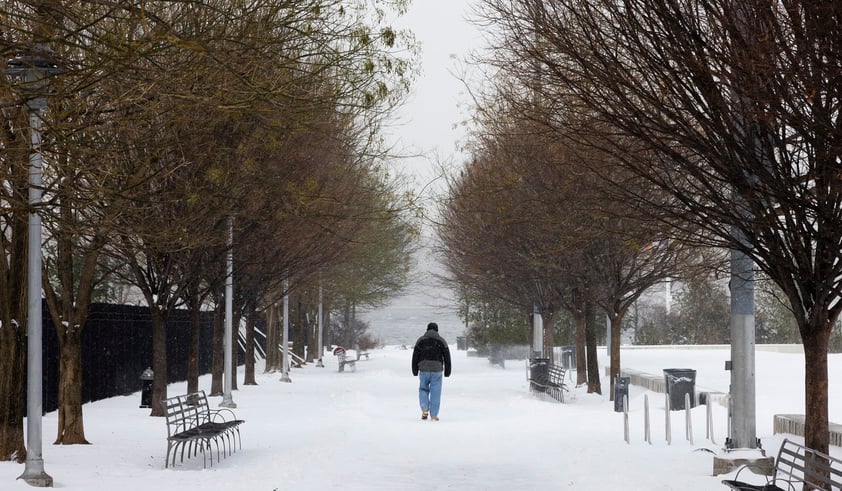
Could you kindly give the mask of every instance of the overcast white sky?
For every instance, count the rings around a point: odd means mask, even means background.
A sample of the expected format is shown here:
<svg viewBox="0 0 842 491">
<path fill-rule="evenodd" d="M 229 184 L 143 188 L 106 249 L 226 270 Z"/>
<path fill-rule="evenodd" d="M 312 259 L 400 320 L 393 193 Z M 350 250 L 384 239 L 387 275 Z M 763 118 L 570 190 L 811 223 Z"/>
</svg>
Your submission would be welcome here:
<svg viewBox="0 0 842 491">
<path fill-rule="evenodd" d="M 398 165 L 417 177 L 415 182 L 422 187 L 435 177 L 436 162 L 452 162 L 457 165 L 461 165 L 461 157 L 456 155 L 458 143 L 464 138 L 464 127 L 460 124 L 470 115 L 470 102 L 466 89 L 456 75 L 460 72 L 469 53 L 481 46 L 481 36 L 476 27 L 469 22 L 471 0 L 414 0 L 407 14 L 397 21 L 397 26 L 412 30 L 420 47 L 421 74 L 407 103 L 400 111 L 397 119 L 399 124 L 394 130 L 400 146 L 422 157 L 399 160 Z"/>
<path fill-rule="evenodd" d="M 395 163 L 396 172 L 413 179 L 415 191 L 422 194 L 428 213 L 435 213 L 434 195 L 445 192 L 445 181 L 436 178 L 440 164 L 450 164 L 453 169 L 462 165 L 464 157 L 458 153 L 458 146 L 465 136 L 465 128 L 461 123 L 470 116 L 470 100 L 466 89 L 457 76 L 462 71 L 469 53 L 482 47 L 482 38 L 477 28 L 469 22 L 471 0 L 414 0 L 408 12 L 395 22 L 396 27 L 413 31 L 421 50 L 420 56 L 421 72 L 409 99 L 396 116 L 397 125 L 390 130 L 403 154 L 417 156 L 397 159 Z M 436 320 L 450 336 L 461 334 L 461 321 L 456 315 L 452 292 L 438 284 L 435 275 L 445 271 L 436 263 L 428 247 L 416 257 L 418 280 L 386 307 L 360 313 L 370 324 L 373 334 L 385 342 L 392 344 L 412 343 L 427 322 Z M 407 329 L 395 329 L 402 323 L 413 326 Z"/>
</svg>

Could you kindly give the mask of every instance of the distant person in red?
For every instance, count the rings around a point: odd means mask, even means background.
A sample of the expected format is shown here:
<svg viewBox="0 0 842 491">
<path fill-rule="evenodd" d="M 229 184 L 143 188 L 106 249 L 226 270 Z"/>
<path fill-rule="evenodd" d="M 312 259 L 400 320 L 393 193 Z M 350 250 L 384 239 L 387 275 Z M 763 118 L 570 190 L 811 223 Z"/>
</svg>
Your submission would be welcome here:
<svg viewBox="0 0 842 491">
<path fill-rule="evenodd" d="M 446 341 L 439 335 L 437 323 L 432 322 L 427 325 L 427 331 L 416 342 L 413 350 L 412 361 L 412 372 L 414 376 L 419 376 L 419 401 L 422 412 L 421 419 L 425 420 L 431 417 L 432 421 L 439 421 L 439 413 L 441 398 L 442 380 L 442 371 L 445 378 L 451 375 L 451 360 L 449 348 Z"/>
</svg>

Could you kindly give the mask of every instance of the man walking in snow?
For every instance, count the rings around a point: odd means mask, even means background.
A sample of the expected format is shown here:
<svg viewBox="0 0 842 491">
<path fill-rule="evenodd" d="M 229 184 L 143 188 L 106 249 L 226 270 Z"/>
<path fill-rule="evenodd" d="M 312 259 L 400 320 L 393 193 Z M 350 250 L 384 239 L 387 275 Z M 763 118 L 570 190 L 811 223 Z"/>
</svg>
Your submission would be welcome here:
<svg viewBox="0 0 842 491">
<path fill-rule="evenodd" d="M 438 334 L 438 327 L 436 323 L 432 322 L 427 325 L 427 331 L 416 342 L 413 350 L 412 361 L 412 372 L 414 376 L 419 376 L 419 400 L 422 413 L 421 418 L 425 420 L 429 417 L 434 421 L 439 421 L 438 416 L 441 398 L 442 380 L 442 371 L 445 378 L 449 377 L 451 372 L 451 360 L 449 348 L 446 341 Z"/>
</svg>

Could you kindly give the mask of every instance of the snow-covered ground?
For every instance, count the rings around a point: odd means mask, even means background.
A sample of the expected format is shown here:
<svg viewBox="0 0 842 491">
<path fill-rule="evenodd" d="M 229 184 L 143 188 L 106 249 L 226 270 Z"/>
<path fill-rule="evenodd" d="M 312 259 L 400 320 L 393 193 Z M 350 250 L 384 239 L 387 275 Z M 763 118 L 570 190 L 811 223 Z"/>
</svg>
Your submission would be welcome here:
<svg viewBox="0 0 842 491">
<path fill-rule="evenodd" d="M 693 409 L 694 444 L 684 438 L 684 411 L 672 412 L 672 445 L 666 444 L 663 396 L 632 386 L 630 392 L 631 443 L 623 441 L 623 414 L 614 412 L 607 396 L 588 395 L 583 388 L 574 388 L 564 405 L 529 394 L 524 361 L 508 361 L 505 369 L 490 366 L 488 361 L 454 349 L 453 375 L 445 381 L 440 422 L 422 421 L 417 404 L 416 380 L 410 373 L 410 351 L 394 346 L 372 351 L 370 359 L 359 362 L 355 372 L 337 373 L 335 356 L 326 355 L 324 369 L 311 365 L 291 370 L 292 383 L 283 383 L 277 373 L 258 374 L 258 386 L 242 386 L 233 395 L 238 416 L 247 421 L 242 427 L 243 449 L 204 470 L 201 455 L 171 469 L 164 469 L 166 427 L 163 418 L 149 418 L 149 409 L 139 409 L 139 393 L 85 405 L 86 434 L 92 446 L 55 446 L 50 443 L 57 424 L 55 412 L 44 417 L 44 468 L 55 480 L 54 486 L 68 491 L 113 490 L 127 491 L 170 490 L 426 490 L 433 489 L 474 490 L 574 489 L 579 490 L 722 490 L 721 476 L 712 476 L 712 455 L 701 448 L 720 452 L 726 429 L 724 408 L 715 407 L 714 444 L 705 439 L 705 407 Z M 799 353 L 757 352 L 758 435 L 772 454 L 783 437 L 772 433 L 772 413 L 803 413 L 803 356 Z M 624 349 L 623 365 L 659 375 L 663 368 L 695 368 L 698 388 L 727 391 L 726 349 Z M 842 355 L 830 355 L 831 420 L 842 422 Z M 31 488 L 18 478 L 24 465 L 0 462 L 0 490 L 23 490 Z M 652 416 L 652 445 L 643 441 L 643 395 L 648 394 Z M 184 383 L 170 386 L 170 395 L 184 393 Z M 200 387 L 208 389 L 210 380 L 203 376 Z M 213 407 L 222 399 L 211 398 Z"/>
</svg>

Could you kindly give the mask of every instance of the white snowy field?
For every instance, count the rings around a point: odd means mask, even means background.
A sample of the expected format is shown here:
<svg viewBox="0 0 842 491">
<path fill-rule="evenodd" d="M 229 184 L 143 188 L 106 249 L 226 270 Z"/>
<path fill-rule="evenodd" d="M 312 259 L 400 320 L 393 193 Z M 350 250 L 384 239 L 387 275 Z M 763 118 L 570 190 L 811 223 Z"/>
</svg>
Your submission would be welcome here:
<svg viewBox="0 0 842 491">
<path fill-rule="evenodd" d="M 529 394 L 524 361 L 509 360 L 505 369 L 490 366 L 486 359 L 469 356 L 452 345 L 453 375 L 445 380 L 440 422 L 421 421 L 417 401 L 417 379 L 410 374 L 410 351 L 394 347 L 372 351 L 370 359 L 358 362 L 355 372 L 337 373 L 335 357 L 326 354 L 324 369 L 311 365 L 291 370 L 292 383 L 281 382 L 278 373 L 258 374 L 258 386 L 242 386 L 233 393 L 237 416 L 247 421 L 242 427 L 243 449 L 204 470 L 201 456 L 165 470 L 165 419 L 148 417 L 149 409 L 139 409 L 139 393 L 85 405 L 86 434 L 92 445 L 56 446 L 50 443 L 56 427 L 56 413 L 44 417 L 44 469 L 54 478 L 54 487 L 69 491 L 112 490 L 128 491 L 169 490 L 428 490 L 432 489 L 475 490 L 575 489 L 580 490 L 722 490 L 721 476 L 712 476 L 712 455 L 701 448 L 721 453 L 726 425 L 724 408 L 715 407 L 714 444 L 705 439 L 705 406 L 693 409 L 693 445 L 684 438 L 684 411 L 672 412 L 672 445 L 666 443 L 662 395 L 630 387 L 631 444 L 623 440 L 623 413 L 615 413 L 607 395 L 607 380 L 603 378 L 606 395 L 587 394 L 583 388 L 574 388 L 564 405 Z M 757 351 L 758 433 L 764 447 L 774 454 L 783 436 L 772 434 L 772 413 L 803 413 L 803 354 Z M 664 368 L 695 368 L 698 387 L 727 391 L 727 373 L 723 368 L 729 350 L 720 349 L 623 349 L 623 366 L 657 374 Z M 842 355 L 830 355 L 831 420 L 842 422 Z M 18 478 L 24 465 L 0 462 L 0 490 L 32 489 Z M 643 395 L 648 394 L 652 416 L 652 445 L 643 441 Z M 169 387 L 169 395 L 182 394 L 186 387 L 181 383 Z M 211 381 L 203 376 L 200 387 L 207 389 Z M 221 399 L 214 397 L 210 403 L 215 407 Z M 741 476 L 761 480 L 745 472 Z"/>
</svg>

